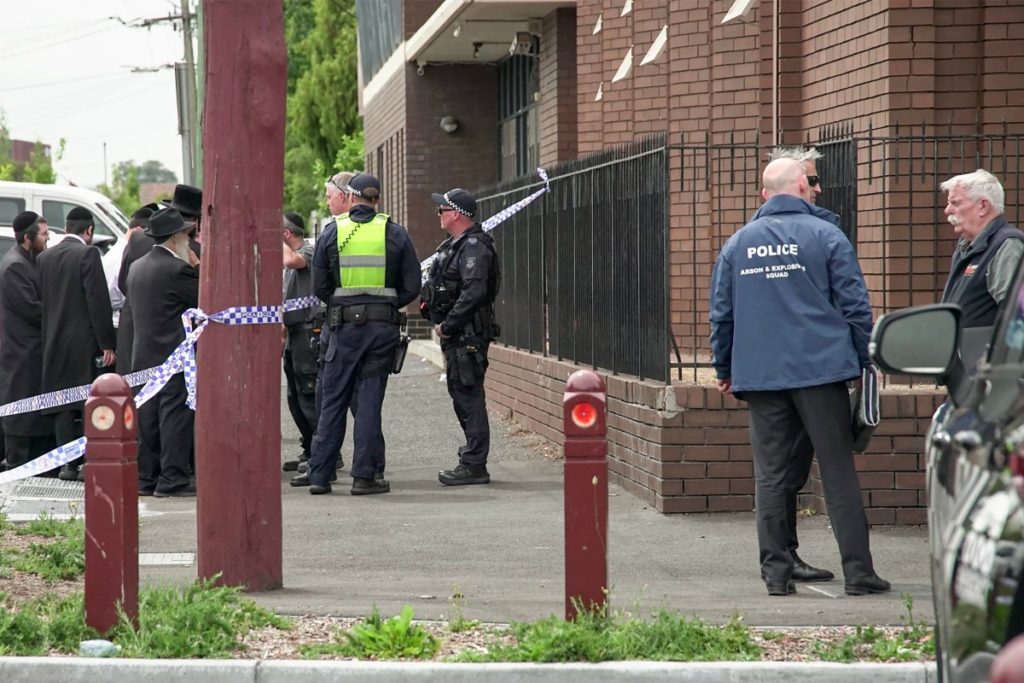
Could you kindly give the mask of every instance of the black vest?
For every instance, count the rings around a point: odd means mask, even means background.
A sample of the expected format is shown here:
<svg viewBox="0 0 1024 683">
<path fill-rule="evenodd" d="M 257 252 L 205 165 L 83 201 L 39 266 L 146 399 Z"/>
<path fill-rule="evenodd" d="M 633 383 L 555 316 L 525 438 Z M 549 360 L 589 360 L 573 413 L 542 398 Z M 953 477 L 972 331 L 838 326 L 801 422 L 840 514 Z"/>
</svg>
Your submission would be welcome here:
<svg viewBox="0 0 1024 683">
<path fill-rule="evenodd" d="M 942 303 L 957 303 L 962 309 L 961 327 L 980 327 L 993 325 L 999 305 L 992 297 L 988 290 L 987 273 L 990 263 L 1006 239 L 1024 239 L 1024 234 L 1006 221 L 1002 215 L 992 221 L 965 251 L 958 248 L 954 251 L 950 272 L 943 294 Z"/>
</svg>

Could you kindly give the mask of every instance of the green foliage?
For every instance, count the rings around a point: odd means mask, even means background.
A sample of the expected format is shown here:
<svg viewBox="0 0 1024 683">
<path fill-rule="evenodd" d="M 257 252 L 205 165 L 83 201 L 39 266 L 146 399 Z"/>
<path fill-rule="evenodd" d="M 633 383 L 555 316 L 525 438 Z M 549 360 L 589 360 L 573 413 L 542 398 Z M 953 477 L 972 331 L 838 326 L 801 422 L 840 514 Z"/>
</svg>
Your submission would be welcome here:
<svg viewBox="0 0 1024 683">
<path fill-rule="evenodd" d="M 4 113 L 0 109 L 0 180 L 4 180 L 52 184 L 56 182 L 57 177 L 52 164 L 54 160 L 58 161 L 62 158 L 66 144 L 65 139 L 61 138 L 56 152 L 52 158 L 46 154 L 46 149 L 42 142 L 36 140 L 27 162 L 15 162 L 12 157 L 13 147 L 9 131 Z"/>
<path fill-rule="evenodd" d="M 708 625 L 697 619 L 690 619 L 661 609 L 648 621 L 596 612 L 581 611 L 576 621 L 566 621 L 555 616 L 530 624 L 513 624 L 512 630 L 518 642 L 514 646 L 496 645 L 487 653 L 464 652 L 460 661 L 496 662 L 592 662 L 626 660 L 683 661 L 751 661 L 760 659 L 761 650 L 753 643 L 749 629 L 736 617 L 722 627 Z"/>
<path fill-rule="evenodd" d="M 288 88 L 284 196 L 285 208 L 305 216 L 321 205 L 326 177 L 339 170 L 361 170 L 363 154 L 362 122 L 358 110 L 357 87 L 356 18 L 354 0 L 285 0 L 284 9 L 286 43 L 288 54 Z"/>
<path fill-rule="evenodd" d="M 914 618 L 913 611 L 913 596 L 908 593 L 903 593 L 902 598 L 907 611 L 906 626 L 891 637 L 887 637 L 884 631 L 873 626 L 858 626 L 854 634 L 846 637 L 838 643 L 829 645 L 816 644 L 814 648 L 815 654 L 824 661 L 837 662 L 850 662 L 865 659 L 884 661 L 916 661 L 935 654 L 935 646 L 930 627 Z"/>
<path fill-rule="evenodd" d="M 198 658 L 229 657 L 239 646 L 240 637 L 251 629 L 269 626 L 281 629 L 291 628 L 290 622 L 260 607 L 240 594 L 240 588 L 216 587 L 210 582 L 200 582 L 180 591 L 172 588 L 144 589 L 139 598 L 139 626 L 137 631 L 123 613 L 119 622 L 106 636 L 121 646 L 121 656 L 153 658 Z M 51 651 L 76 655 L 81 641 L 101 637 L 94 630 L 85 626 L 83 595 L 79 593 L 64 599 L 49 597 L 19 605 L 17 609 L 0 601 L 0 655 L 41 655 Z"/>
<path fill-rule="evenodd" d="M 469 620 L 464 617 L 464 609 L 465 597 L 458 584 L 453 586 L 453 592 L 449 599 L 450 607 L 450 613 L 448 623 L 449 630 L 454 633 L 458 633 L 474 629 L 480 625 L 479 620 Z"/>
<path fill-rule="evenodd" d="M 45 543 L 31 543 L 27 550 L 0 550 L 0 575 L 8 577 L 13 569 L 37 575 L 47 581 L 72 580 L 79 578 L 84 572 L 84 523 L 80 518 L 66 521 L 57 520 L 42 513 L 39 518 L 22 527 L 16 528 L 15 533 L 22 535 L 34 535 L 54 539 Z M 5 520 L 0 520 L 0 531 L 2 531 Z"/>
<path fill-rule="evenodd" d="M 339 655 L 353 656 L 362 659 L 423 659 L 432 657 L 438 650 L 439 644 L 436 638 L 420 626 L 412 623 L 413 609 L 406 605 L 401 614 L 384 621 L 377 608 L 359 624 L 347 631 L 338 633 L 337 641 L 332 643 L 300 646 L 300 653 L 307 658 L 315 658 L 325 655 Z"/>
<path fill-rule="evenodd" d="M 136 172 L 138 183 L 178 183 L 176 174 L 171 170 L 167 168 L 158 160 L 147 160 L 136 167 Z M 134 164 L 133 160 L 121 163 Z"/>
</svg>

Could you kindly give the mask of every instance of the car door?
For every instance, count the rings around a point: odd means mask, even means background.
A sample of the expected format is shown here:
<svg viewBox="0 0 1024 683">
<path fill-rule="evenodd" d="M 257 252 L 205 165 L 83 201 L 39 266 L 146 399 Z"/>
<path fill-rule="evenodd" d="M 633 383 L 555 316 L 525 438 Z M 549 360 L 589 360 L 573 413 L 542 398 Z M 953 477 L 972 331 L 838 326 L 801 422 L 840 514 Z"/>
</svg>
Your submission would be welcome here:
<svg viewBox="0 0 1024 683">
<path fill-rule="evenodd" d="M 59 231 L 63 231 L 68 213 L 76 207 L 89 208 L 76 203 L 54 199 L 42 199 L 42 213 L 48 224 L 52 227 L 56 227 Z M 94 234 L 110 237 L 116 239 L 120 233 L 108 226 L 109 217 L 98 215 L 96 211 L 89 210 L 94 220 Z"/>
</svg>

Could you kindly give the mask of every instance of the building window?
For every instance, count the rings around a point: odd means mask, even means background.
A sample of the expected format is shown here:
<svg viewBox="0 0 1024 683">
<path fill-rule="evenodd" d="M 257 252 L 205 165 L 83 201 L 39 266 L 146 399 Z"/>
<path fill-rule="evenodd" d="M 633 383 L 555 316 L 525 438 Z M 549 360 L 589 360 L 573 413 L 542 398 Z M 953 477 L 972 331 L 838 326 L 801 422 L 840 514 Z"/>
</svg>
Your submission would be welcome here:
<svg viewBox="0 0 1024 683">
<path fill-rule="evenodd" d="M 519 55 L 508 58 L 499 65 L 498 105 L 500 150 L 499 179 L 503 180 L 532 173 L 538 164 L 539 154 L 538 96 L 539 92 L 539 60 L 535 55 L 539 54 L 539 40 L 535 35 L 531 55 Z"/>
<path fill-rule="evenodd" d="M 355 7 L 357 18 L 358 43 L 363 79 L 364 83 L 369 83 L 402 42 L 402 0 L 356 0 Z M 345 11 L 335 8 L 331 2 L 332 7 L 331 11 Z"/>
</svg>

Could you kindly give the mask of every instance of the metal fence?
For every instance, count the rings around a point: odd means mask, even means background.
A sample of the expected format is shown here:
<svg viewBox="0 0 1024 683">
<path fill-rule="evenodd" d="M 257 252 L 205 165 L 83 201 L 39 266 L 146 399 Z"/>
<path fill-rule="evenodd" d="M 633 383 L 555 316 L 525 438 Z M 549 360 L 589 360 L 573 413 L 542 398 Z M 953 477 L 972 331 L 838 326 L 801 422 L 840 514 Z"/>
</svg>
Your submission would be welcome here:
<svg viewBox="0 0 1024 683">
<path fill-rule="evenodd" d="M 1006 213 L 1011 222 L 1021 221 L 1023 135 L 1008 132 L 962 133 L 950 127 L 941 134 L 925 128 L 896 127 L 891 135 L 877 135 L 871 128 L 858 135 L 846 124 L 819 129 L 818 142 L 806 140 L 825 155 L 817 164 L 823 190 L 816 203 L 839 214 L 841 227 L 854 244 L 868 284 L 875 316 L 906 306 L 930 303 L 939 300 L 956 240 L 944 216 L 945 198 L 938 186 L 949 177 L 983 167 L 998 176 L 1006 191 Z M 722 245 L 760 206 L 760 176 L 771 148 L 758 144 L 756 134 L 748 141 L 729 136 L 724 142 L 712 142 L 709 135 L 700 133 L 670 146 L 670 164 L 680 169 L 674 201 L 673 227 L 692 237 L 680 241 L 682 255 L 674 248 L 672 257 L 690 265 L 673 279 L 673 334 L 682 352 L 671 365 L 679 378 L 698 379 L 700 368 L 710 367 L 708 298 L 711 268 Z"/>
<path fill-rule="evenodd" d="M 503 269 L 503 285 L 496 306 L 504 344 L 628 375 L 669 381 L 668 268 L 668 172 L 665 136 L 659 135 L 550 168 L 551 191 L 493 231 Z M 491 215 L 541 186 L 530 179 L 518 179 L 478 191 L 482 216 Z"/>
</svg>

